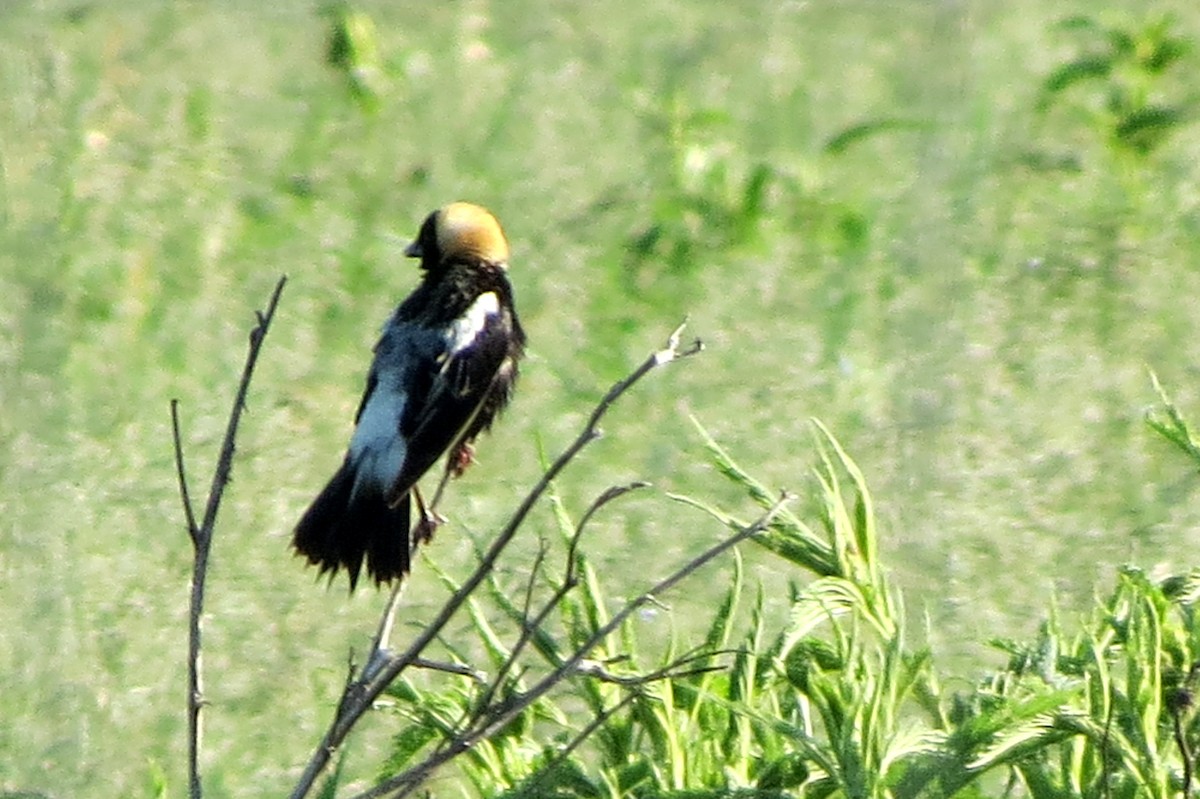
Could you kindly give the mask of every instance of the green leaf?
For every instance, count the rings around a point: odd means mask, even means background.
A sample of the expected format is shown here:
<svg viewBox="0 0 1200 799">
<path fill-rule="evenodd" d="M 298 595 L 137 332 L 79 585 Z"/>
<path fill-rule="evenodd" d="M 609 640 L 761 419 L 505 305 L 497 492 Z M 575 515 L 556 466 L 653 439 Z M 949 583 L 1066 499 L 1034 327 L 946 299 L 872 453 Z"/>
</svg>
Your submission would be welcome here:
<svg viewBox="0 0 1200 799">
<path fill-rule="evenodd" d="M 733 553 L 734 566 L 730 579 L 730 585 L 713 616 L 704 640 L 703 651 L 714 651 L 727 648 L 738 599 L 742 591 L 743 575 L 743 565 L 742 556 L 736 548 Z"/>
<path fill-rule="evenodd" d="M 1057 21 L 1052 27 L 1060 30 L 1073 31 L 1081 31 L 1098 32 L 1103 30 L 1099 23 L 1092 18 L 1084 15 L 1073 15 Z"/>
<path fill-rule="evenodd" d="M 743 187 L 739 212 L 741 225 L 745 226 L 757 221 L 764 209 L 767 191 L 775 172 L 769 164 L 760 163 L 751 172 L 747 178 Z"/>
<path fill-rule="evenodd" d="M 1168 106 L 1146 106 L 1126 113 L 1118 122 L 1114 131 L 1114 135 L 1118 141 L 1140 153 L 1147 153 L 1158 147 L 1172 131 L 1178 127 L 1187 119 L 1182 109 Z"/>
<path fill-rule="evenodd" d="M 817 535 L 788 509 L 783 508 L 769 529 L 751 539 L 756 543 L 794 563 L 821 575 L 839 574 L 838 559 L 830 544 Z M 709 435 L 697 418 L 690 417 L 719 472 L 748 492 L 749 496 L 762 508 L 770 508 L 775 504 L 777 496 L 752 477 L 733 460 L 729 453 Z M 680 495 L 668 495 L 673 499 L 705 511 L 734 531 L 743 529 L 745 525 L 739 520 L 707 503 Z"/>
<path fill-rule="evenodd" d="M 1182 605 L 1193 605 L 1200 601 L 1200 568 L 1195 568 L 1183 574 L 1174 575 L 1163 580 L 1160 587 L 1165 597 L 1175 603 Z"/>
<path fill-rule="evenodd" d="M 373 19 L 364 12 L 356 10 L 344 3 L 336 3 L 327 7 L 324 13 L 330 19 L 326 55 L 326 63 L 343 75 L 352 94 L 364 112 L 373 113 L 378 110 L 381 100 L 384 71 L 379 49 L 376 29 Z"/>
<path fill-rule="evenodd" d="M 927 129 L 931 125 L 926 121 L 901 118 L 879 118 L 858 123 L 844 129 L 828 139 L 822 147 L 825 152 L 831 154 L 839 154 L 844 152 L 850 147 L 872 137 L 886 133 L 897 132 L 907 132 Z"/>
<path fill-rule="evenodd" d="M 1156 416 L 1153 410 L 1147 411 L 1145 418 L 1146 424 L 1166 440 L 1178 448 L 1200 467 L 1200 444 L 1193 435 L 1190 426 L 1164 389 L 1155 373 L 1151 371 L 1150 375 L 1153 387 L 1159 398 L 1162 405 L 1161 412 L 1165 414 L 1165 419 Z"/>
<path fill-rule="evenodd" d="M 404 770 L 413 760 L 420 751 L 441 735 L 436 728 L 418 723 L 407 725 L 392 737 L 390 751 L 379 776 L 381 781 Z"/>
<path fill-rule="evenodd" d="M 1144 68 L 1151 74 L 1158 74 L 1163 72 L 1169 67 L 1191 51 L 1191 44 L 1183 39 L 1175 37 L 1167 37 L 1156 42 L 1148 54 L 1142 56 L 1141 61 Z"/>
<path fill-rule="evenodd" d="M 792 606 L 785 634 L 785 641 L 781 654 L 785 657 L 798 640 L 808 637 L 820 624 L 854 612 L 867 615 L 867 602 L 858 585 L 847 579 L 836 577 L 829 577 L 816 580 L 806 587 L 799 598 Z"/>
<path fill-rule="evenodd" d="M 1107 77 L 1113 70 L 1113 59 L 1110 54 L 1084 56 L 1066 63 L 1055 69 L 1043 82 L 1042 93 L 1047 96 L 1055 94 L 1083 81 Z M 1040 107 L 1044 107 L 1048 99 L 1044 96 Z"/>
<path fill-rule="evenodd" d="M 809 777 L 808 759 L 798 752 L 791 752 L 778 759 L 765 763 L 759 766 L 756 782 L 757 787 L 761 789 L 786 789 L 797 788 L 805 782 Z"/>
</svg>

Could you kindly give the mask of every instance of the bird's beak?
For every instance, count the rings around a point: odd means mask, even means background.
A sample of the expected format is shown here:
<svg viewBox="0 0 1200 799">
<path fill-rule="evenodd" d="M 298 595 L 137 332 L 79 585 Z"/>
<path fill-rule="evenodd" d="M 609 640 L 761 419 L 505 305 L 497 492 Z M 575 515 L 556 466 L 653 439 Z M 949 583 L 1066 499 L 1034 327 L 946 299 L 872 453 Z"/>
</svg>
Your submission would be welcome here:
<svg viewBox="0 0 1200 799">
<path fill-rule="evenodd" d="M 405 248 L 403 252 L 405 256 L 413 258 L 419 258 L 423 257 L 423 251 L 418 240 L 414 240 Z"/>
</svg>

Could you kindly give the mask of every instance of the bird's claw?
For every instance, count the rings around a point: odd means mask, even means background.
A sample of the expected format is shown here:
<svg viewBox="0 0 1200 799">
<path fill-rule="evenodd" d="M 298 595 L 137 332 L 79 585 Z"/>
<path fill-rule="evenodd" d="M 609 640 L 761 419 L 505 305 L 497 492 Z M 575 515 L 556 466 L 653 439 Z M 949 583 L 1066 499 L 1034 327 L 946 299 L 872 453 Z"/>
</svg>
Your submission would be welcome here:
<svg viewBox="0 0 1200 799">
<path fill-rule="evenodd" d="M 416 544 L 422 544 L 429 543 L 432 539 L 434 534 L 439 527 L 447 522 L 447 518 L 435 512 L 423 511 L 413 531 L 413 539 Z"/>
<path fill-rule="evenodd" d="M 448 462 L 450 473 L 456 478 L 461 477 L 470 466 L 476 462 L 474 454 L 475 452 L 473 445 L 468 442 L 463 442 L 452 452 Z"/>
</svg>

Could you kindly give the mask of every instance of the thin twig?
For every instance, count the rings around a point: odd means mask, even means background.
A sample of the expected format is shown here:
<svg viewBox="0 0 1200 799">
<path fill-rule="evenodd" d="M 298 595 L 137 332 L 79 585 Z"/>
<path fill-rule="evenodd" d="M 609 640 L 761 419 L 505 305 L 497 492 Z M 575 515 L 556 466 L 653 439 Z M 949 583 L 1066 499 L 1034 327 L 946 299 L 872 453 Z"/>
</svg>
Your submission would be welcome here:
<svg viewBox="0 0 1200 799">
<path fill-rule="evenodd" d="M 258 323 L 250 332 L 249 349 L 215 471 L 201 530 L 211 535 L 224 491 L 230 477 L 237 433 L 250 383 L 263 340 L 276 310 L 281 293 L 288 278 L 283 274 L 276 285 L 265 312 L 256 312 Z"/>
<path fill-rule="evenodd" d="M 630 689 L 616 705 L 599 711 L 594 719 L 581 730 L 538 771 L 530 782 L 520 787 L 519 794 L 533 796 L 538 795 L 537 789 L 559 764 L 563 762 L 588 738 L 614 715 L 643 695 L 638 691 Z M 597 672 L 580 672 L 630 688 L 640 688 L 648 683 L 664 679 L 674 679 L 717 670 L 724 667 L 699 667 L 691 670 L 677 671 L 679 666 L 692 661 L 713 656 L 711 651 L 682 657 L 649 674 L 626 678 L 609 675 L 601 666 Z"/>
<path fill-rule="evenodd" d="M 413 667 L 432 671 L 437 671 L 467 677 L 477 682 L 483 682 L 487 679 L 485 674 L 465 664 L 454 663 L 418 658 L 412 663 Z"/>
<path fill-rule="evenodd" d="M 188 679 L 188 752 L 189 796 L 193 799 L 203 797 L 199 769 L 199 756 L 202 734 L 201 711 L 204 704 L 201 655 L 202 649 L 202 618 L 205 593 L 205 583 L 212 540 L 218 510 L 231 473 L 237 432 L 250 382 L 260 349 L 287 279 L 286 275 L 279 278 L 265 312 L 256 312 L 257 324 L 251 331 L 249 348 L 215 471 L 202 524 L 197 525 L 187 484 L 177 399 L 170 401 L 176 466 L 186 521 L 194 552 L 189 608 Z"/>
<path fill-rule="evenodd" d="M 610 502 L 635 490 L 650 486 L 647 482 L 637 481 L 629 484 L 609 487 L 593 501 L 576 526 L 568 546 L 566 571 L 562 582 L 532 618 L 528 614 L 528 607 L 523 615 L 522 628 L 520 635 L 487 691 L 477 704 L 476 717 L 490 706 L 496 691 L 507 674 L 512 670 L 525 647 L 566 595 L 578 585 L 576 555 L 578 544 L 587 525 L 597 511 Z M 562 663 L 552 663 L 556 667 Z"/>
<path fill-rule="evenodd" d="M 614 385 L 597 404 L 579 435 L 551 465 L 527 495 L 488 549 L 472 573 L 404 652 L 398 655 L 384 653 L 385 661 L 370 675 L 365 675 L 344 696 L 336 715 L 310 759 L 290 797 L 300 799 L 307 796 L 339 747 L 361 717 L 392 681 L 417 660 L 460 608 L 492 571 L 499 557 L 511 542 L 528 515 L 558 475 L 590 443 L 600 436 L 599 423 L 614 403 L 649 372 L 672 361 L 691 356 L 703 350 L 699 339 L 686 348 L 680 349 L 681 325 L 672 333 L 663 349 L 652 354 L 625 378 Z"/>
<path fill-rule="evenodd" d="M 540 768 L 529 783 L 521 787 L 517 795 L 538 796 L 537 789 L 548 775 L 552 773 L 553 769 L 566 760 L 580 745 L 613 716 L 633 702 L 638 697 L 638 693 L 630 691 L 617 704 L 610 708 L 601 710 L 596 717 L 569 741 L 544 767 Z"/>
<path fill-rule="evenodd" d="M 1185 716 L 1193 709 L 1195 701 L 1193 685 L 1200 670 L 1200 661 L 1193 664 L 1187 675 L 1176 690 L 1169 707 L 1173 722 L 1174 737 L 1183 763 L 1182 797 L 1190 797 L 1195 763 L 1195 757 L 1185 731 Z"/>
<path fill-rule="evenodd" d="M 718 665 L 698 666 L 682 670 L 682 666 L 724 654 L 734 654 L 738 650 L 709 650 L 701 648 L 690 652 L 649 673 L 624 675 L 615 674 L 606 668 L 604 663 L 585 659 L 579 663 L 575 673 L 593 678 L 603 682 L 625 686 L 638 686 L 665 679 L 673 679 L 724 670 L 726 666 Z M 615 658 L 607 662 L 617 662 Z"/>
<path fill-rule="evenodd" d="M 568 675 L 577 671 L 590 652 L 624 623 L 630 616 L 656 596 L 669 590 L 724 552 L 766 529 L 792 496 L 786 493 L 756 521 L 714 545 L 682 566 L 641 595 L 630 601 L 581 645 L 557 668 L 548 673 L 531 688 L 493 707 L 471 727 L 429 755 L 424 761 L 392 777 L 360 795 L 355 799 L 375 799 L 385 796 L 405 797 L 416 789 L 438 768 L 508 724 Z"/>
<path fill-rule="evenodd" d="M 610 708 L 600 710 L 594 719 L 578 733 L 542 767 L 538 771 L 530 782 L 522 786 L 518 792 L 522 795 L 538 795 L 536 790 L 542 782 L 559 764 L 563 762 L 589 737 L 613 716 L 644 694 L 637 690 L 629 690 L 617 704 Z M 596 678 L 630 688 L 640 688 L 648 683 L 664 679 L 674 679 L 719 670 L 724 667 L 702 667 L 681 671 L 676 670 L 681 666 L 692 661 L 708 658 L 720 652 L 702 652 L 683 656 L 652 673 L 626 678 L 608 674 L 602 667 L 598 666 L 596 671 L 580 671 Z"/>
<path fill-rule="evenodd" d="M 611 502 L 633 491 L 651 487 L 650 483 L 643 481 L 634 481 L 628 484 L 611 486 L 602 493 L 595 499 L 582 516 L 570 541 L 567 556 L 567 577 L 563 582 L 572 582 L 576 565 L 576 553 L 583 530 L 591 519 L 598 511 Z"/>
<path fill-rule="evenodd" d="M 535 588 L 544 566 L 549 549 L 548 545 L 544 537 L 540 537 L 537 551 L 529 571 L 529 577 L 526 584 L 523 598 L 521 616 L 523 620 L 528 618 L 530 609 L 532 606 Z"/>
<path fill-rule="evenodd" d="M 194 548 L 198 543 L 199 530 L 196 520 L 188 486 L 182 442 L 180 421 L 178 412 L 179 400 L 174 398 L 170 402 L 170 407 L 174 453 L 180 494 L 188 533 Z"/>
</svg>

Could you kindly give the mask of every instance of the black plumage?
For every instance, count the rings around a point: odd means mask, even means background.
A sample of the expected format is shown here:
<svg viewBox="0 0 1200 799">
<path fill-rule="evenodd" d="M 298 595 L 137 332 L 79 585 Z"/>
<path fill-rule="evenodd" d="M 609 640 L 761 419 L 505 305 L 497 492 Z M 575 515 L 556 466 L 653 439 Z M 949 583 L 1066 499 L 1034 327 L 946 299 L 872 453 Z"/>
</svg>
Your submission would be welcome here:
<svg viewBox="0 0 1200 799">
<path fill-rule="evenodd" d="M 511 397 L 526 339 L 514 309 L 512 288 L 507 278 L 508 247 L 500 226 L 489 212 L 471 203 L 454 203 L 430 214 L 405 254 L 421 258 L 422 281 L 399 306 L 383 328 L 356 418 L 356 428 L 342 466 L 310 506 L 296 527 L 293 546 L 325 574 L 346 568 L 353 591 L 365 560 L 367 572 L 378 584 L 400 579 L 412 569 L 411 498 L 416 482 L 449 450 L 448 469 L 456 473 L 469 459 L 471 441 L 489 427 Z"/>
</svg>

